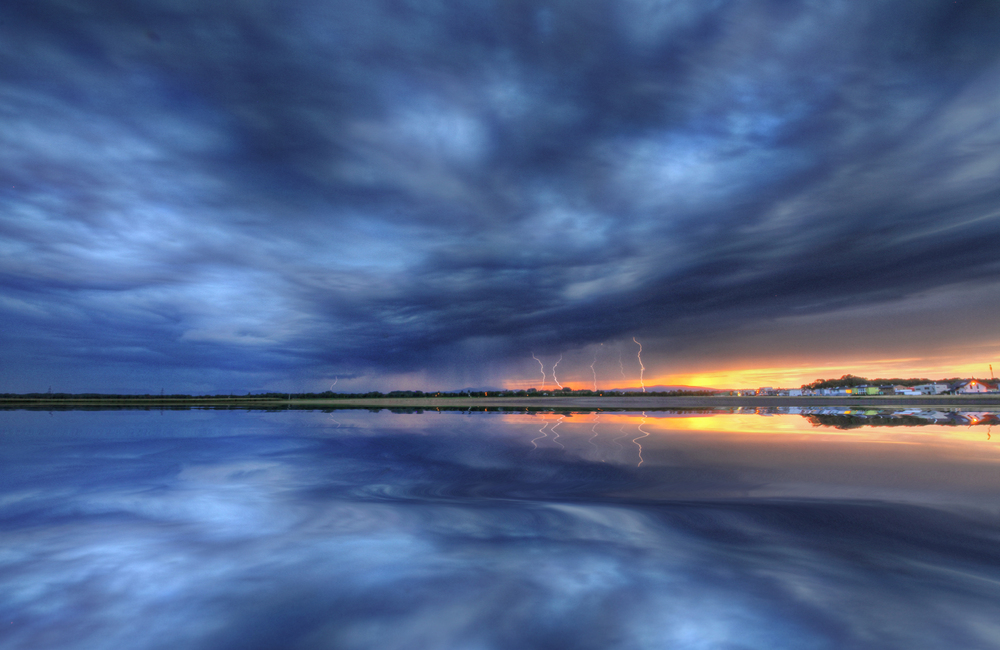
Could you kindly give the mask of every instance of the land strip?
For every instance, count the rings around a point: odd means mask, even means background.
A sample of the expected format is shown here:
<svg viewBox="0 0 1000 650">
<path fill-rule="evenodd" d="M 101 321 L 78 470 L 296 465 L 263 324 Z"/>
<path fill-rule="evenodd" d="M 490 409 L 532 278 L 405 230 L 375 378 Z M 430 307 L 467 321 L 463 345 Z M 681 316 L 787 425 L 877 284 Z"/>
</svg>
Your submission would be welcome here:
<svg viewBox="0 0 1000 650">
<path fill-rule="evenodd" d="M 0 409 L 144 408 L 148 409 L 169 408 L 328 409 L 348 408 L 425 409 L 449 409 L 502 408 L 506 409 L 615 410 L 707 409 L 714 408 L 822 407 L 909 408 L 957 408 L 972 410 L 979 408 L 994 410 L 1000 407 L 1000 394 L 975 395 L 899 396 L 864 396 L 860 397 L 826 396 L 781 397 L 775 396 L 744 397 L 726 396 L 632 396 L 480 397 L 344 398 L 286 399 L 225 396 L 181 398 L 139 397 L 131 398 L 58 398 L 48 399 L 12 397 L 0 398 Z"/>
<path fill-rule="evenodd" d="M 809 407 L 836 406 L 852 406 L 878 408 L 936 407 L 965 408 L 986 407 L 1000 407 L 1000 394 L 985 395 L 937 396 L 870 396 L 853 398 L 847 397 L 780 397 L 682 396 L 588 397 L 488 398 L 369 398 L 334 400 L 298 400 L 299 403 L 311 403 L 320 408 L 339 405 L 369 408 L 376 407 L 390 408 L 481 407 L 544 408 L 597 410 L 601 409 L 650 410 L 654 409 L 734 407 L 759 408 L 797 406 Z"/>
</svg>

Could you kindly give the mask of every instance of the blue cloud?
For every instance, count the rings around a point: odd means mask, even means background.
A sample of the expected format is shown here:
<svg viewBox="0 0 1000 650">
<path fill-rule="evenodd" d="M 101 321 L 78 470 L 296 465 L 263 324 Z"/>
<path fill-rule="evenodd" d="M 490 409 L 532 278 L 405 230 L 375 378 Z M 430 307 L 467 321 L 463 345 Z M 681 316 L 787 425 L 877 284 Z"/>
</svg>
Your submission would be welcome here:
<svg viewBox="0 0 1000 650">
<path fill-rule="evenodd" d="M 728 3 L 551 3 L 540 9 L 519 4 L 284 3 L 201 7 L 162 0 L 137 6 L 103 3 L 80 6 L 38 2 L 10 7 L 2 25 L 0 107 L 6 127 L 0 137 L 0 307 L 6 324 L 0 345 L 20 360 L 0 378 L 9 390 L 33 390 L 60 371 L 85 372 L 80 363 L 104 365 L 109 390 L 119 363 L 137 372 L 187 367 L 221 372 L 236 365 L 274 385 L 293 376 L 427 372 L 441 379 L 485 372 L 455 359 L 471 346 L 500 364 L 531 349 L 569 349 L 640 334 L 683 342 L 775 318 L 802 306 L 820 313 L 848 302 L 873 305 L 956 283 L 973 288 L 994 279 L 997 266 L 982 243 L 1000 235 L 994 211 L 1000 167 L 996 49 L 989 37 L 1000 21 L 996 3 Z"/>
</svg>

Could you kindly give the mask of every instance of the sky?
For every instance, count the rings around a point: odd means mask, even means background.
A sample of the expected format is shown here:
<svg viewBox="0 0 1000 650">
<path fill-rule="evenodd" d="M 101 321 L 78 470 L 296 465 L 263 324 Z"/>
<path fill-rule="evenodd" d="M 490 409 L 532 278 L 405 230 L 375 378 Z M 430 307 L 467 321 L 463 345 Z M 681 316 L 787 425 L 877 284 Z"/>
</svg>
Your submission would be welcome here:
<svg viewBox="0 0 1000 650">
<path fill-rule="evenodd" d="M 848 373 L 867 376 L 986 377 L 1000 353 L 1000 1 L 655 0 L 221 0 L 209 3 L 180 0 L 11 0 L 0 7 L 0 392 L 185 392 L 520 388 L 560 383 L 577 388 L 678 384 L 715 387 L 791 386 Z"/>
</svg>

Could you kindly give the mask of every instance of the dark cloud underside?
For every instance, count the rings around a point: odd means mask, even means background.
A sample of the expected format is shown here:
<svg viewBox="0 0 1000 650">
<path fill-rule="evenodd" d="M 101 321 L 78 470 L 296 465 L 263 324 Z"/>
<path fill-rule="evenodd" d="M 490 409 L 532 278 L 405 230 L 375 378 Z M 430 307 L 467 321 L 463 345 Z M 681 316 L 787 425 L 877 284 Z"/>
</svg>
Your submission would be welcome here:
<svg viewBox="0 0 1000 650">
<path fill-rule="evenodd" d="M 162 373 L 203 370 L 219 382 L 269 381 L 296 375 L 414 372 L 465 376 L 462 359 L 494 363 L 639 335 L 669 338 L 678 346 L 771 319 L 867 307 L 875 320 L 885 304 L 954 285 L 973 290 L 995 282 L 999 268 L 991 243 L 1000 240 L 1000 2 L 956 2 L 336 2 L 288 2 L 13 2 L 0 11 L 0 339 L 9 360 L 1 379 L 10 390 L 34 390 L 31 367 Z"/>
</svg>

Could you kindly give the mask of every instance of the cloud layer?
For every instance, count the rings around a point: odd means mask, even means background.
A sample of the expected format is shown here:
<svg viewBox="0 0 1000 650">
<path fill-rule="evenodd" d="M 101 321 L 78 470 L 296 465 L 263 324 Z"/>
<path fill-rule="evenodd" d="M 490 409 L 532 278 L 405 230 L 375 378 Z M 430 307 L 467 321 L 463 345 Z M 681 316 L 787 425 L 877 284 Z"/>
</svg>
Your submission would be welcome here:
<svg viewBox="0 0 1000 650">
<path fill-rule="evenodd" d="M 0 313 L 5 363 L 0 378 L 7 390 L 38 390 L 57 380 L 66 390 L 105 389 L 317 387 L 321 377 L 341 376 L 346 386 L 378 386 L 377 375 L 433 386 L 442 381 L 495 382 L 512 371 L 533 373 L 530 352 L 550 355 L 644 337 L 652 368 L 715 346 L 734 332 L 768 327 L 764 348 L 816 339 L 807 323 L 853 314 L 826 345 L 850 346 L 854 330 L 879 330 L 882 314 L 932 294 L 935 312 L 953 313 L 956 344 L 982 347 L 996 342 L 958 315 L 969 303 L 939 296 L 975 294 L 984 317 L 1000 315 L 995 288 L 1000 264 L 988 243 L 1000 239 L 1000 54 L 995 45 L 1000 9 L 996 2 L 544 2 L 188 2 L 163 0 L 138 3 L 24 2 L 6 9 L 0 27 Z M 913 321 L 898 328 L 910 347 L 933 345 L 934 334 Z M 755 353 L 746 346 L 726 353 L 740 357 Z"/>
<path fill-rule="evenodd" d="M 0 489 L 0 647 L 78 650 L 188 648 L 642 648 L 941 648 L 994 649 L 1000 553 L 996 547 L 997 449 L 964 432 L 939 436 L 895 426 L 889 435 L 870 429 L 837 436 L 835 428 L 788 436 L 798 415 L 622 418 L 562 417 L 557 440 L 555 416 L 442 413 L 402 414 L 358 412 L 168 411 L 162 416 L 142 411 L 6 412 L 0 450 L 5 469 Z M 759 419 L 756 428 L 692 422 Z M 635 438 L 643 443 L 646 463 L 637 469 Z M 554 433 L 532 444 L 543 423 Z"/>
</svg>

